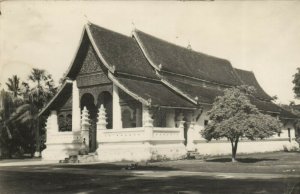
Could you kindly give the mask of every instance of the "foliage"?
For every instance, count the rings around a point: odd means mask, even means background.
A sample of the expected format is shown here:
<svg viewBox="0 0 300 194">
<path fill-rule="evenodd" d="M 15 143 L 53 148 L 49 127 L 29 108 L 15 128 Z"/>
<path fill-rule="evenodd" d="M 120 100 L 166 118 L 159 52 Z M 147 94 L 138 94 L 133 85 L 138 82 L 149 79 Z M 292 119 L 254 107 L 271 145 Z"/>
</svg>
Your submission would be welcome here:
<svg viewBox="0 0 300 194">
<path fill-rule="evenodd" d="M 8 157 L 19 152 L 24 152 L 30 153 L 30 146 L 32 146 L 32 135 L 31 126 L 22 123 L 17 119 L 13 117 L 19 114 L 19 108 L 23 106 L 20 98 L 18 101 L 14 100 L 14 96 L 11 92 L 7 92 L 2 89 L 0 96 L 1 101 L 3 106 L 0 112 L 1 117 L 0 118 L 0 141 L 1 155 L 5 155 Z"/>
<path fill-rule="evenodd" d="M 20 80 L 20 79 L 17 75 L 13 75 L 12 78 L 8 78 L 8 82 L 6 82 L 7 87 L 9 91 L 13 94 L 13 97 L 16 98 L 21 95 Z"/>
<path fill-rule="evenodd" d="M 24 93 L 25 97 L 29 102 L 34 104 L 37 108 L 40 111 L 43 107 L 53 96 L 56 93 L 57 89 L 54 84 L 54 82 L 51 74 L 48 73 L 44 70 L 33 68 L 30 75 L 28 77 L 28 82 L 23 82 L 22 84 L 26 93 Z"/>
<path fill-rule="evenodd" d="M 295 95 L 298 99 L 300 96 L 300 68 L 297 68 L 297 72 L 298 73 L 294 74 L 293 78 L 294 77 L 293 81 L 292 81 L 294 85 L 293 90 L 295 94 Z"/>
<path fill-rule="evenodd" d="M 300 118 L 300 111 L 298 107 L 297 109 L 297 106 L 294 101 L 291 101 L 289 105 L 281 104 L 280 105 L 282 108 L 293 113 L 294 114 L 298 116 L 298 118 Z M 293 121 L 293 126 L 295 130 L 296 141 L 299 145 L 300 147 L 300 119 L 295 119 Z"/>
<path fill-rule="evenodd" d="M 224 96 L 218 96 L 213 104 L 212 109 L 208 113 L 210 121 L 206 127 L 202 132 L 202 136 L 209 141 L 213 139 L 227 138 L 231 142 L 232 148 L 232 160 L 235 161 L 237 146 L 240 138 L 244 138 L 245 137 L 251 140 L 260 139 L 266 138 L 272 136 L 276 132 L 280 132 L 281 127 L 282 125 L 279 120 L 268 115 L 263 114 L 253 105 L 251 103 L 248 97 L 253 92 L 253 88 L 244 86 L 243 87 L 226 89 L 224 92 Z"/>
<path fill-rule="evenodd" d="M 31 108 L 29 112 L 31 114 L 27 114 L 24 119 L 29 121 L 28 122 L 34 123 L 35 124 L 31 126 L 35 129 L 35 141 L 36 153 L 40 153 L 41 151 L 41 142 L 42 140 L 40 134 L 40 129 L 41 123 L 37 115 L 38 115 L 39 111 L 43 108 L 54 95 L 56 93 L 57 89 L 54 84 L 53 78 L 52 78 L 51 74 L 47 73 L 45 70 L 33 68 L 30 75 L 28 77 L 28 83 L 24 82 L 23 84 L 28 92 L 27 95 L 24 96 L 28 105 L 33 106 L 33 108 Z"/>
<path fill-rule="evenodd" d="M 295 132 L 296 134 L 295 133 L 296 138 L 296 140 L 295 138 L 296 142 L 300 145 L 300 119 L 298 119 L 294 121 L 293 126 L 295 130 Z"/>
<path fill-rule="evenodd" d="M 40 137 L 40 131 L 43 127 L 44 121 L 39 122 L 38 113 L 56 93 L 56 88 L 52 76 L 45 71 L 46 70 L 33 69 L 26 82 L 22 82 L 20 86 L 20 79 L 14 75 L 11 79 L 10 77 L 6 84 L 8 88 L 9 92 L 1 91 L 0 96 L 0 101 L 3 105 L 0 111 L 0 151 L 6 150 L 8 157 L 9 157 L 17 152 L 22 152 L 33 153 L 35 149 L 40 151 L 40 142 L 42 141 Z"/>
</svg>

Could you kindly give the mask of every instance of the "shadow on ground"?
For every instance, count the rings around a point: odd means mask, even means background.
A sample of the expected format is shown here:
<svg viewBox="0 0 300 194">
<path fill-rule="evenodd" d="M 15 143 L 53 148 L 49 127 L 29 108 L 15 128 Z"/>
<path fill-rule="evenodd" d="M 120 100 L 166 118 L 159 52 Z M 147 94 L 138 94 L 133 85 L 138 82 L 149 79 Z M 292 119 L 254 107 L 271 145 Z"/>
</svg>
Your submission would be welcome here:
<svg viewBox="0 0 300 194">
<path fill-rule="evenodd" d="M 266 161 L 276 161 L 279 159 L 265 158 L 237 158 L 237 161 L 243 163 L 254 163 Z M 209 162 L 232 162 L 232 160 L 233 159 L 225 157 L 227 158 L 221 158 L 207 159 L 204 161 Z"/>
<path fill-rule="evenodd" d="M 54 165 L 57 167 L 69 168 L 84 169 L 106 170 L 128 170 L 126 169 L 131 168 L 130 165 L 133 163 L 100 163 L 98 164 L 87 164 L 65 165 Z M 142 164 L 135 167 L 134 168 L 133 166 L 131 170 L 150 170 L 165 171 L 178 170 L 177 168 L 171 167 L 159 166 L 151 164 L 152 165 Z"/>
<path fill-rule="evenodd" d="M 300 184 L 298 180 L 276 179 L 260 180 L 262 179 L 215 179 L 214 177 L 202 176 L 185 176 L 157 177 L 137 176 L 133 174 L 123 174 L 117 175 L 93 173 L 86 172 L 87 173 L 73 174 L 62 172 L 51 172 L 51 170 L 44 172 L 34 172 L 28 171 L 24 172 L 6 171 L 5 170 L 1 172 L 0 179 L 0 188 L 1 192 L 9 194 L 12 193 L 29 193 L 33 194 L 38 193 L 82 193 L 80 194 L 103 193 L 109 194 L 112 193 L 154 193 L 270 193 L 275 194 L 280 193 L 288 193 L 295 194 L 299 190 Z M 85 168 L 81 171 L 84 172 Z"/>
</svg>

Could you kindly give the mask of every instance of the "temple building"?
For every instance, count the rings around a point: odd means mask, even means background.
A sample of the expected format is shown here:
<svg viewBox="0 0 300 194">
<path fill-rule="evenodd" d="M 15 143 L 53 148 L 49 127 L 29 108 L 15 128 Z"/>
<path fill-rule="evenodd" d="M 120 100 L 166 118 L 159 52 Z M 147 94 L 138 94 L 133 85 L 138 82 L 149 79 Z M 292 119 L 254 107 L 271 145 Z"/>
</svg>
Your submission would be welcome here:
<svg viewBox="0 0 300 194">
<path fill-rule="evenodd" d="M 284 146 L 293 143 L 295 136 L 295 131 L 290 123 L 296 117 L 273 103 L 271 98 L 260 86 L 252 72 L 234 68 L 229 61 L 198 52 L 191 49 L 178 46 L 135 29 L 131 37 L 123 35 L 90 23 L 85 25 L 77 52 L 69 68 L 65 74 L 65 80 L 59 91 L 38 116 L 47 116 L 46 129 L 46 148 L 42 153 L 43 158 L 49 160 L 60 160 L 83 152 L 98 161 L 111 161 L 132 160 L 137 161 L 154 160 L 162 158 L 175 159 L 184 157 L 188 151 L 197 152 L 201 154 L 226 154 L 231 152 L 230 143 L 226 140 L 221 140 L 208 142 L 202 138 L 200 133 L 208 122 L 207 112 L 211 107 L 216 97 L 223 94 L 223 89 L 243 85 L 248 85 L 256 88 L 255 94 L 249 97 L 252 103 L 262 112 L 270 114 L 281 119 L 285 125 L 280 134 L 268 139 L 255 141 L 243 140 L 239 143 L 238 152 L 260 152 L 282 150 Z"/>
</svg>

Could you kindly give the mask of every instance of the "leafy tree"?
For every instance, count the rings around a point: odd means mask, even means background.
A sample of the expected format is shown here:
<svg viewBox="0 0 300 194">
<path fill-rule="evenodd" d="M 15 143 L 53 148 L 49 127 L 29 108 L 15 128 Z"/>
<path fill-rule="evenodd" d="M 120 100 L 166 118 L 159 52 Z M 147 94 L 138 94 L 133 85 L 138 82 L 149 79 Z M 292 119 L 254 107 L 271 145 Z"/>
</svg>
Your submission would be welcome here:
<svg viewBox="0 0 300 194">
<path fill-rule="evenodd" d="M 253 105 L 250 102 L 248 95 L 252 93 L 253 88 L 242 86 L 244 87 L 226 89 L 224 92 L 224 96 L 218 96 L 213 104 L 212 109 L 208 113 L 210 120 L 207 126 L 202 132 L 202 136 L 209 141 L 213 139 L 227 138 L 231 142 L 232 152 L 232 161 L 235 162 L 236 160 L 236 155 L 239 139 L 245 137 L 251 140 L 267 138 L 281 131 L 280 130 L 282 125 L 279 120 L 268 115 L 260 113 L 258 109 Z"/>
<path fill-rule="evenodd" d="M 44 122 L 39 122 L 38 115 L 39 112 L 53 96 L 55 94 L 56 90 L 52 76 L 45 71 L 46 70 L 33 69 L 28 78 L 28 82 L 23 82 L 20 86 L 20 79 L 16 76 L 14 76 L 8 80 L 7 85 L 10 92 L 2 91 L 0 94 L 0 102 L 3 104 L 0 108 L 0 149 L 4 148 L 9 152 L 8 157 L 20 150 L 24 150 L 28 153 L 32 153 L 35 149 L 40 153 L 40 144 L 41 140 L 40 135 L 40 131 L 43 127 Z"/>
<path fill-rule="evenodd" d="M 289 111 L 298 116 L 298 118 L 300 118 L 300 111 L 297 107 L 295 103 L 295 101 L 290 101 L 289 105 L 281 105 L 281 107 L 288 111 Z M 293 126 L 295 130 L 296 141 L 300 146 L 300 119 L 295 119 L 294 118 L 293 125 Z"/>
<path fill-rule="evenodd" d="M 298 73 L 294 74 L 293 78 L 294 77 L 293 81 L 292 81 L 294 85 L 293 89 L 296 97 L 299 98 L 300 96 L 300 68 L 297 68 L 297 72 Z"/>
<path fill-rule="evenodd" d="M 1 152 L 4 152 L 4 150 L 6 151 L 8 156 L 10 157 L 11 153 L 10 152 L 11 149 L 10 148 L 12 136 L 11 131 L 8 125 L 8 121 L 11 114 L 14 110 L 14 108 L 13 99 L 12 99 L 10 94 L 3 89 L 0 93 L 1 104 L 0 108 L 0 142 Z"/>
<path fill-rule="evenodd" d="M 40 126 L 41 124 L 38 117 L 37 118 L 38 113 L 48 102 L 54 95 L 56 92 L 57 88 L 55 87 L 53 79 L 51 75 L 44 70 L 35 68 L 33 68 L 28 78 L 28 83 L 25 82 L 22 84 L 27 92 L 25 96 L 27 102 L 30 106 L 28 107 L 30 108 L 26 113 L 23 119 L 23 121 L 25 121 L 31 123 L 35 130 L 36 148 L 36 154 L 40 155 L 41 150 L 40 147 L 41 147 L 40 142 L 41 142 L 40 135 Z"/>
<path fill-rule="evenodd" d="M 6 84 L 8 88 L 8 90 L 12 93 L 14 98 L 16 98 L 20 96 L 21 94 L 20 82 L 20 78 L 16 75 L 14 75 L 10 78 L 8 78 L 8 82 L 6 82 Z"/>
<path fill-rule="evenodd" d="M 27 136 L 29 135 L 28 131 L 29 127 L 25 126 L 21 126 L 20 123 L 15 120 L 12 119 L 12 116 L 16 113 L 22 102 L 22 99 L 15 100 L 13 93 L 2 90 L 0 93 L 1 104 L 0 115 L 0 146 L 2 151 L 5 152 L 6 156 L 10 158 L 13 154 L 15 154 L 21 150 L 23 150 L 24 145 L 29 143 L 23 143 L 27 140 L 29 140 Z"/>
</svg>

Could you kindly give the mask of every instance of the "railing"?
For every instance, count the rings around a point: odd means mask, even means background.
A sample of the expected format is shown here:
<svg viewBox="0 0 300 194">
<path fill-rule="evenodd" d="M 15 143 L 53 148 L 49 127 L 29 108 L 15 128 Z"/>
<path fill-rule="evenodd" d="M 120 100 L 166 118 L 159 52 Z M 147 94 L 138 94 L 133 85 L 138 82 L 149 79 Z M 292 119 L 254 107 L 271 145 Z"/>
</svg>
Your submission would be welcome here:
<svg viewBox="0 0 300 194">
<path fill-rule="evenodd" d="M 97 141 L 101 143 L 108 142 L 124 142 L 141 141 L 146 139 L 146 137 L 145 128 L 139 127 L 141 128 L 130 128 L 105 130 L 98 130 L 97 139 Z"/>
<path fill-rule="evenodd" d="M 153 128 L 153 134 L 151 140 L 183 140 L 183 134 L 180 130 L 182 129 L 178 128 Z"/>
<path fill-rule="evenodd" d="M 129 142 L 148 141 L 163 141 L 165 140 L 170 141 L 175 140 L 173 141 L 183 140 L 183 134 L 180 130 L 179 128 L 148 128 L 140 127 L 138 128 L 126 128 L 122 129 L 102 130 L 98 130 L 97 139 L 97 141 L 101 143 L 114 142 Z"/>
</svg>

